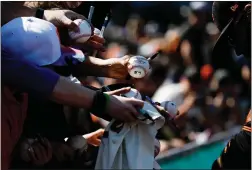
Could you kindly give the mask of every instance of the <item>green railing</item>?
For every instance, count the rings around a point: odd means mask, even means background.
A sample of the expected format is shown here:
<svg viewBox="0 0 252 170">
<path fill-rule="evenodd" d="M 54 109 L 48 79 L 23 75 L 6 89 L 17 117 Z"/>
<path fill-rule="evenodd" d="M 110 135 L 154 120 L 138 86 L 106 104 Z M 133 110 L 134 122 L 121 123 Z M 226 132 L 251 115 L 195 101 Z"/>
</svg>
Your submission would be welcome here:
<svg viewBox="0 0 252 170">
<path fill-rule="evenodd" d="M 174 149 L 167 152 L 159 156 L 158 157 L 157 159 L 162 169 L 211 169 L 212 164 L 214 160 L 218 157 L 225 146 L 230 137 L 240 131 L 240 127 L 235 127 L 235 128 L 227 132 L 220 133 L 213 136 L 210 140 L 203 144 L 199 145 L 195 143 L 191 143 L 186 145 L 184 148 L 180 149 Z"/>
</svg>

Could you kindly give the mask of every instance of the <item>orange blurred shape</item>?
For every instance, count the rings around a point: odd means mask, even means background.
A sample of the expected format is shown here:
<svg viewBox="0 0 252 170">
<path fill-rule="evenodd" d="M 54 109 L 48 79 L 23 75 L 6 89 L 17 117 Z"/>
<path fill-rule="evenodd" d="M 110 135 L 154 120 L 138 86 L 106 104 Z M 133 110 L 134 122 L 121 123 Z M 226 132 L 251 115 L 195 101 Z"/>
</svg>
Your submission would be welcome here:
<svg viewBox="0 0 252 170">
<path fill-rule="evenodd" d="M 92 114 L 91 113 L 91 118 L 94 123 L 98 123 L 99 122 L 99 118 L 96 116 Z"/>
<path fill-rule="evenodd" d="M 111 58 L 115 58 L 119 56 L 120 52 L 120 46 L 117 44 L 113 44 L 108 48 L 105 58 L 107 59 Z"/>
<path fill-rule="evenodd" d="M 201 78 L 204 80 L 206 80 L 210 78 L 213 73 L 213 69 L 211 65 L 209 64 L 205 64 L 207 65 L 202 66 L 200 72 Z"/>
</svg>

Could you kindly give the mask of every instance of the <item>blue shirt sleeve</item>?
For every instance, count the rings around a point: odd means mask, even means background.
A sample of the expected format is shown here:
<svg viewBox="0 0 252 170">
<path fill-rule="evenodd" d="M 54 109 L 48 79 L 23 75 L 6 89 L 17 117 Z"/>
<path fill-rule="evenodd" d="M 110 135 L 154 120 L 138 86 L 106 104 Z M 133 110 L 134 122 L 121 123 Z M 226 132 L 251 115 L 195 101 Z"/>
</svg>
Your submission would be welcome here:
<svg viewBox="0 0 252 170">
<path fill-rule="evenodd" d="M 50 97 L 56 84 L 57 83 L 60 76 L 51 70 L 46 68 L 39 67 L 26 61 L 19 59 L 16 57 L 12 57 L 7 55 L 2 49 L 1 62 L 1 67 L 2 83 L 8 85 L 10 85 L 28 93 L 29 94 L 37 96 L 40 98 L 46 98 Z"/>
</svg>

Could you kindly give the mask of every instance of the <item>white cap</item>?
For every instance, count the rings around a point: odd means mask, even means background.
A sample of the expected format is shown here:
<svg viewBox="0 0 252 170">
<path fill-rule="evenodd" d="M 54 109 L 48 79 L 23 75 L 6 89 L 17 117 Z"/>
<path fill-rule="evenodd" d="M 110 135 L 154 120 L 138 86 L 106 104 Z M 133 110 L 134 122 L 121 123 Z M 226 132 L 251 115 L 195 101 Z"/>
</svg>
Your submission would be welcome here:
<svg viewBox="0 0 252 170">
<path fill-rule="evenodd" d="M 60 58 L 61 54 L 60 41 L 58 36 L 56 27 L 49 22 L 33 17 L 20 17 L 13 20 L 2 26 L 1 31 L 1 47 L 8 53 L 13 57 L 18 57 L 25 60 L 29 61 L 39 66 L 48 65 L 52 64 Z"/>
</svg>

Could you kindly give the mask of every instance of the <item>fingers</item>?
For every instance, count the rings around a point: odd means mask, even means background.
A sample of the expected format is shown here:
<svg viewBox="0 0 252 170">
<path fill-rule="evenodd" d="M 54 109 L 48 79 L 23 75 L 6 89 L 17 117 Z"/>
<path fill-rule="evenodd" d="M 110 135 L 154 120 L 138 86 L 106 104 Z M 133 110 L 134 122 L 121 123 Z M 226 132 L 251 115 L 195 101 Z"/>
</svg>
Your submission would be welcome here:
<svg viewBox="0 0 252 170">
<path fill-rule="evenodd" d="M 101 144 L 101 140 L 97 138 L 92 138 L 89 140 L 87 140 L 89 144 L 93 145 L 94 146 L 99 146 Z"/>
<path fill-rule="evenodd" d="M 100 146 L 101 142 L 101 140 L 96 138 L 93 142 L 93 145 L 96 146 Z"/>
<path fill-rule="evenodd" d="M 42 164 L 46 162 L 47 161 L 47 157 L 46 148 L 44 148 L 41 144 L 37 143 L 35 147 L 33 147 L 35 152 L 35 155 L 38 161 L 38 163 L 42 163 Z"/>
<path fill-rule="evenodd" d="M 104 44 L 105 43 L 105 39 L 100 37 L 101 36 L 93 35 L 90 39 L 90 40 L 95 41 L 99 43 Z"/>
<path fill-rule="evenodd" d="M 63 19 L 61 20 L 64 26 L 69 29 L 75 32 L 79 32 L 79 26 L 73 21 L 65 16 L 61 18 Z"/>
<path fill-rule="evenodd" d="M 105 130 L 103 129 L 97 129 L 99 130 L 95 131 L 95 133 L 97 136 L 98 137 L 102 136 L 103 135 Z"/>
<path fill-rule="evenodd" d="M 125 55 L 127 56 L 122 57 L 122 61 L 123 63 L 121 64 L 126 65 L 127 65 L 129 60 L 131 57 L 130 55 Z M 129 65 L 128 68 L 133 66 L 131 65 Z"/>
<path fill-rule="evenodd" d="M 130 111 L 126 111 L 121 113 L 123 117 L 124 118 L 120 117 L 117 119 L 125 122 L 132 122 L 136 120 L 137 118 L 135 117 L 139 114 L 138 113 L 135 108 L 129 105 L 128 110 Z"/>
<path fill-rule="evenodd" d="M 97 130 L 93 132 L 83 135 L 85 139 L 94 138 L 98 138 L 103 135 L 104 131 L 104 129 L 101 129 Z"/>
<path fill-rule="evenodd" d="M 128 112 L 126 112 L 126 115 L 129 121 L 133 121 L 137 119 L 137 117 L 139 114 L 136 108 L 133 106 L 129 104 L 126 104 Z"/>
<path fill-rule="evenodd" d="M 75 12 L 70 10 L 64 10 L 65 12 L 65 17 L 66 15 L 69 19 L 73 20 L 78 19 L 87 20 L 87 18 L 86 17 Z"/>
<path fill-rule="evenodd" d="M 131 87 L 125 87 L 123 88 L 112 91 L 108 92 L 105 92 L 110 95 L 118 95 L 128 93 L 131 89 Z"/>
<path fill-rule="evenodd" d="M 44 144 L 46 148 L 47 157 L 51 159 L 52 155 L 52 147 L 49 141 L 47 140 L 49 139 L 43 138 L 44 142 Z"/>
<path fill-rule="evenodd" d="M 33 162 L 37 160 L 35 155 L 33 147 L 30 146 L 28 149 L 28 154 L 30 158 L 31 162 Z"/>
<path fill-rule="evenodd" d="M 143 108 L 144 104 L 144 101 L 133 98 L 127 98 L 130 103 L 131 104 L 136 107 L 139 108 Z"/>
<path fill-rule="evenodd" d="M 92 37 L 84 44 L 87 46 L 89 46 L 96 50 L 104 52 L 105 50 L 105 46 L 104 48 L 103 43 L 98 42 L 92 39 Z"/>
</svg>

